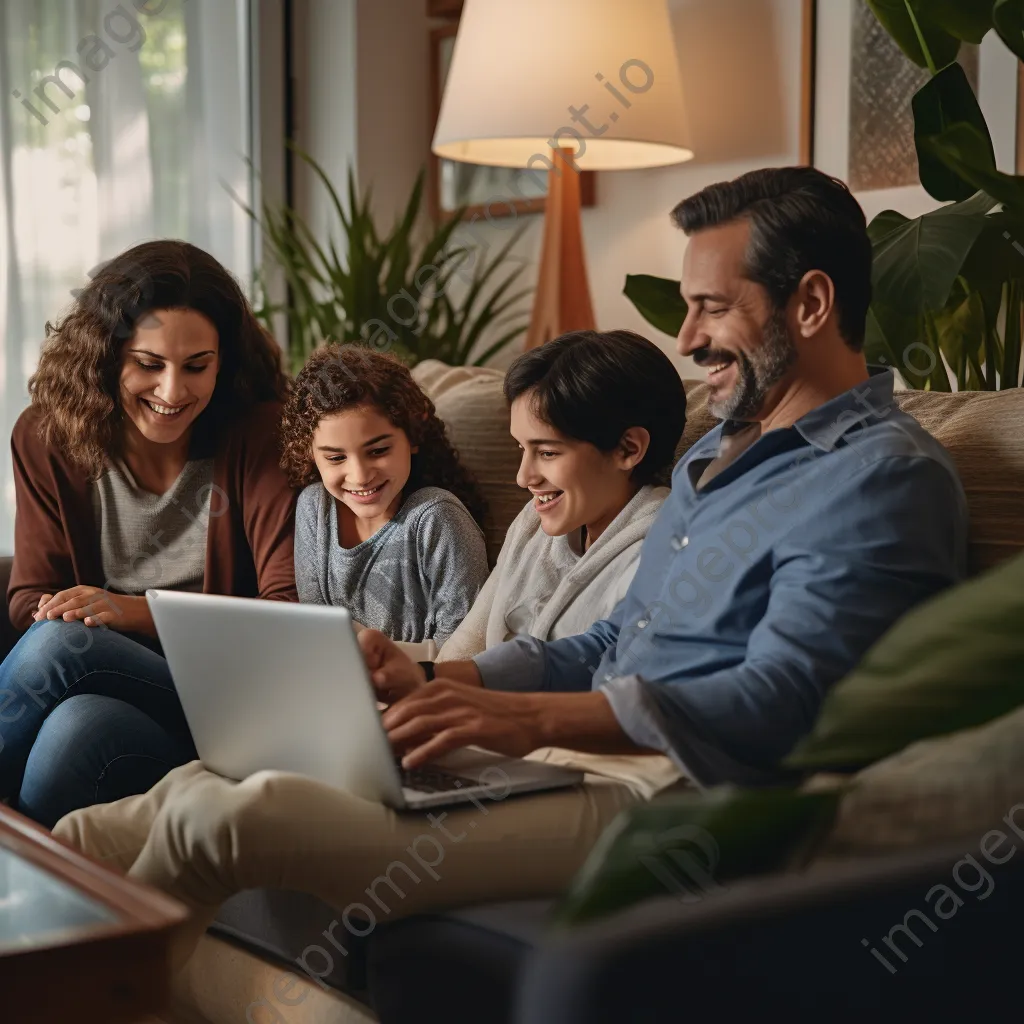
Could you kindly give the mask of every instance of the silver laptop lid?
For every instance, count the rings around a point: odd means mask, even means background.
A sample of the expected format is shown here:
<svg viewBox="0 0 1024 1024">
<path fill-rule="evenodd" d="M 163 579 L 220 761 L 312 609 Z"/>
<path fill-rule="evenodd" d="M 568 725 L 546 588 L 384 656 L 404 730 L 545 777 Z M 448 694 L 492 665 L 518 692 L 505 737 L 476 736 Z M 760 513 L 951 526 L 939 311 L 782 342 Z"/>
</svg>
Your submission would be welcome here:
<svg viewBox="0 0 1024 1024">
<path fill-rule="evenodd" d="M 300 773 L 372 801 L 402 806 L 402 788 L 350 616 L 343 608 L 149 589 L 146 596 L 200 759 L 210 771 L 239 780 L 265 768 Z"/>
</svg>

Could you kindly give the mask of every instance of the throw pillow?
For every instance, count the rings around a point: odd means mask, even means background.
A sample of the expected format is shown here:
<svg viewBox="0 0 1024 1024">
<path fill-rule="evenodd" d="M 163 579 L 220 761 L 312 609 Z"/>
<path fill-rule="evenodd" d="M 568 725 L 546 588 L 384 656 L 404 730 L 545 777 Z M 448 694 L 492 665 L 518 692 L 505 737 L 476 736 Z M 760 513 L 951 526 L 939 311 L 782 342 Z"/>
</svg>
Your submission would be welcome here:
<svg viewBox="0 0 1024 1024">
<path fill-rule="evenodd" d="M 899 751 L 912 742 L 984 724 L 1024 704 L 1024 555 L 1019 555 L 995 569 L 949 589 L 905 615 L 868 652 L 859 665 L 829 692 L 813 730 L 784 762 L 787 767 L 803 770 L 855 770 Z"/>
<path fill-rule="evenodd" d="M 1001 827 L 1014 843 L 1024 844 L 1024 707 L 983 726 L 916 743 L 858 773 L 844 788 L 835 822 L 814 855 L 814 864 L 841 859 L 939 843 L 963 837 L 981 839 L 988 828 Z"/>
</svg>

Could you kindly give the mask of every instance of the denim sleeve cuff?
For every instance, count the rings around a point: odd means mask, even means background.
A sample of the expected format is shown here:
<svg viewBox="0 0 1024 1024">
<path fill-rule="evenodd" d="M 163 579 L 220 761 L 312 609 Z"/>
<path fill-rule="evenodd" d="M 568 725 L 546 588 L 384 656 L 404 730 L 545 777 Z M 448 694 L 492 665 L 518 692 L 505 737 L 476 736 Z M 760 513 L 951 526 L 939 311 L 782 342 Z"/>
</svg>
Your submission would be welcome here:
<svg viewBox="0 0 1024 1024">
<path fill-rule="evenodd" d="M 622 729 L 631 740 L 641 747 L 660 751 L 670 758 L 685 775 L 692 779 L 693 775 L 677 751 L 662 723 L 661 718 L 650 699 L 645 686 L 636 674 L 612 678 L 599 688 L 608 701 Z"/>
<path fill-rule="evenodd" d="M 508 641 L 495 645 L 472 658 L 481 675 L 484 687 L 488 689 L 515 692 L 536 692 L 543 689 L 545 669 L 543 642 L 531 636 L 519 636 Z"/>
</svg>

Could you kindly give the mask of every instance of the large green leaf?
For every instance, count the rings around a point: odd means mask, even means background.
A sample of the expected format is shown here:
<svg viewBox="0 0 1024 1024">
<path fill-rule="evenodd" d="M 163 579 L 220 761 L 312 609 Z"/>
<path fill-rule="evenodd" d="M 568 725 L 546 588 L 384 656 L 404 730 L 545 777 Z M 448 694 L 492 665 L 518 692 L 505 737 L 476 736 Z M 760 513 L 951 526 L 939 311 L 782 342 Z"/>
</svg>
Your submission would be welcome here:
<svg viewBox="0 0 1024 1024">
<path fill-rule="evenodd" d="M 888 308 L 906 315 L 915 315 L 924 310 L 939 311 L 944 307 L 966 258 L 986 223 L 985 215 L 997 204 L 989 196 L 978 194 L 965 201 L 949 205 L 899 225 L 875 243 L 872 278 L 875 297 Z"/>
<path fill-rule="evenodd" d="M 879 321 L 876 305 L 872 304 L 868 311 L 866 322 L 864 347 L 863 351 L 869 364 L 880 364 L 898 367 L 898 355 L 900 340 L 890 332 L 886 331 L 883 323 Z"/>
<path fill-rule="evenodd" d="M 915 126 L 915 143 L 917 147 L 921 183 L 932 197 L 941 200 L 963 201 L 978 191 L 976 187 L 965 181 L 927 148 L 921 145 L 921 139 L 938 135 L 951 125 L 960 122 L 973 125 L 977 130 L 977 151 L 971 155 L 978 165 L 995 167 L 995 153 L 985 119 L 975 94 L 961 64 L 954 62 L 930 79 L 914 96 L 912 102 Z"/>
<path fill-rule="evenodd" d="M 660 331 L 672 337 L 678 335 L 687 314 L 687 305 L 680 293 L 680 282 L 649 275 L 628 275 L 623 291 L 646 321 Z"/>
<path fill-rule="evenodd" d="M 959 390 L 984 389 L 987 383 L 987 376 L 983 375 L 981 365 L 987 333 L 984 309 L 979 293 L 975 291 L 968 291 L 952 308 L 945 310 L 935 318 L 935 330 L 939 348 L 956 375 Z M 990 373 L 994 384 L 995 362 L 986 359 L 986 373 Z"/>
<path fill-rule="evenodd" d="M 986 226 L 973 247 L 961 271 L 961 276 L 968 287 L 978 292 L 984 309 L 986 326 L 993 329 L 997 326 L 1003 299 L 1004 282 L 1024 278 L 1024 253 L 1019 253 L 1013 248 L 1012 240 L 1017 231 L 1024 239 L 1024 228 L 1001 211 L 988 216 Z"/>
<path fill-rule="evenodd" d="M 867 0 L 868 5 L 882 25 L 909 58 L 920 67 L 929 67 L 929 58 L 935 70 L 942 68 L 956 59 L 961 44 L 959 39 L 927 16 L 929 0 Z M 984 0 L 975 0 L 979 5 Z"/>
<path fill-rule="evenodd" d="M 868 225 L 867 230 L 870 239 L 873 245 L 892 232 L 908 223 L 910 219 L 898 211 L 890 210 L 885 210 L 876 215 Z"/>
<path fill-rule="evenodd" d="M 1020 60 L 1024 60 L 1024 0 L 998 0 L 993 9 L 992 19 L 999 36 L 1007 46 Z"/>
<path fill-rule="evenodd" d="M 992 27 L 994 0 L 923 0 L 913 6 L 922 9 L 922 14 L 927 22 L 945 31 L 956 38 L 974 44 L 980 43 L 982 39 Z"/>
<path fill-rule="evenodd" d="M 997 170 L 993 163 L 983 158 L 987 141 L 975 125 L 958 121 L 939 134 L 920 139 L 919 145 L 963 179 L 1018 214 L 1024 214 L 1024 177 L 1007 174 Z"/>
<path fill-rule="evenodd" d="M 876 299 L 869 309 L 866 324 L 864 352 L 869 363 L 891 366 L 899 371 L 909 386 L 915 389 L 940 389 L 943 372 L 937 349 L 931 342 L 924 328 L 922 317 L 907 315 L 891 309 Z"/>
<path fill-rule="evenodd" d="M 777 869 L 825 830 L 833 821 L 840 791 L 802 793 L 786 789 L 741 790 L 721 786 L 710 791 L 656 799 L 623 812 L 605 830 L 554 912 L 554 922 L 564 925 L 576 924 L 619 910 L 647 898 L 670 895 L 692 903 L 720 891 L 728 880 Z"/>
</svg>

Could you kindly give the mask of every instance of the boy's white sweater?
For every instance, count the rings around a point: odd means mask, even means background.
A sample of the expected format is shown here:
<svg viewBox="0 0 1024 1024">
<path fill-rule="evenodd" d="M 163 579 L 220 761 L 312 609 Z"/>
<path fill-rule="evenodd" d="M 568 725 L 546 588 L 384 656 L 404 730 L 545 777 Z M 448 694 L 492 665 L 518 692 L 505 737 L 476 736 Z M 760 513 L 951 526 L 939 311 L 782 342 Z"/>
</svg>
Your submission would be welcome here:
<svg viewBox="0 0 1024 1024">
<path fill-rule="evenodd" d="M 664 487 L 643 486 L 587 551 L 581 551 L 578 531 L 571 536 L 551 537 L 544 533 L 532 501 L 527 504 L 510 526 L 496 564 L 467 616 L 440 649 L 437 661 L 469 659 L 485 649 L 522 633 L 546 641 L 586 632 L 593 623 L 608 616 L 625 593 L 637 567 L 642 541 L 670 490 Z"/>
</svg>

